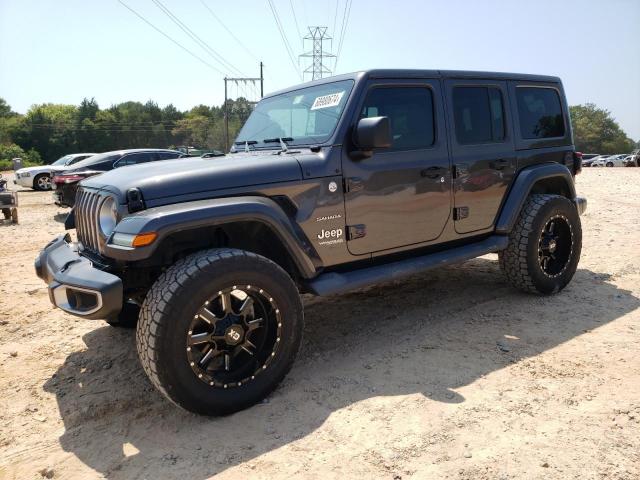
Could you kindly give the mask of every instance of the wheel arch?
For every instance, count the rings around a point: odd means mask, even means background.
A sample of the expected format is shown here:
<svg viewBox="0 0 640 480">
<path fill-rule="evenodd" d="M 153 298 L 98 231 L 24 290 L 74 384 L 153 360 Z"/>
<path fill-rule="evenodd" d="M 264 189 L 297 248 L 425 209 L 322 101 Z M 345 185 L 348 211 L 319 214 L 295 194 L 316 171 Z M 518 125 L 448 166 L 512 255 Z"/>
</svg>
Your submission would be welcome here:
<svg viewBox="0 0 640 480">
<path fill-rule="evenodd" d="M 49 171 L 39 171 L 41 172 L 36 172 L 32 177 L 32 188 L 36 189 L 38 188 L 37 184 L 37 180 L 41 177 L 43 176 L 47 176 L 49 177 L 51 182 L 53 177 L 51 172 Z"/>
<path fill-rule="evenodd" d="M 573 176 L 566 166 L 558 163 L 547 164 L 530 166 L 519 172 L 505 200 L 496 225 L 496 233 L 508 234 L 513 228 L 529 194 L 554 194 L 561 195 L 575 202 L 576 195 Z"/>
<path fill-rule="evenodd" d="M 251 196 L 189 202 L 154 208 L 126 217 L 118 224 L 114 233 L 136 234 L 155 231 L 159 238 L 150 246 L 133 249 L 124 249 L 107 244 L 106 251 L 107 256 L 123 261 L 143 261 L 148 264 L 159 263 L 166 264 L 195 251 L 215 247 L 230 247 L 249 251 L 269 258 L 295 277 L 312 278 L 320 264 L 319 256 L 303 232 L 275 201 L 269 198 Z"/>
</svg>

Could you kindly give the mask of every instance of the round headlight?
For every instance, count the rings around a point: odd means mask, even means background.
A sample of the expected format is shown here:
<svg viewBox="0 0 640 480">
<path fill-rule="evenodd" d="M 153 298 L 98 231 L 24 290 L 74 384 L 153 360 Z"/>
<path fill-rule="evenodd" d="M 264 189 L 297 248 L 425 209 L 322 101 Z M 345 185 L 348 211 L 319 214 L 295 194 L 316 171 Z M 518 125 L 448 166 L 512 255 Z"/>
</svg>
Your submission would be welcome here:
<svg viewBox="0 0 640 480">
<path fill-rule="evenodd" d="M 117 206 L 115 200 L 109 196 L 102 204 L 99 213 L 99 226 L 101 231 L 104 236 L 109 236 L 113 231 L 117 223 Z"/>
</svg>

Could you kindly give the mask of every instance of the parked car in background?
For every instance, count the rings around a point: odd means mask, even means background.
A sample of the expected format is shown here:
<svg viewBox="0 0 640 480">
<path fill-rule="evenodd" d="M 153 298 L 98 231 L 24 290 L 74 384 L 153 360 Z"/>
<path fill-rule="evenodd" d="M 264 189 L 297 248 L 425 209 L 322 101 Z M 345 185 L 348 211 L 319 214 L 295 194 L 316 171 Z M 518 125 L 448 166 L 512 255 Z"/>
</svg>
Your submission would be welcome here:
<svg viewBox="0 0 640 480">
<path fill-rule="evenodd" d="M 604 156 L 599 157 L 601 158 L 595 159 L 592 163 L 591 167 L 619 167 L 624 166 L 623 160 L 628 154 L 614 154 L 616 155 Z"/>
<path fill-rule="evenodd" d="M 582 166 L 585 167 L 590 167 L 592 162 L 595 158 L 599 156 L 599 154 L 582 154 Z"/>
<path fill-rule="evenodd" d="M 623 162 L 625 167 L 640 167 L 640 155 L 638 154 L 631 154 L 624 158 Z"/>
<path fill-rule="evenodd" d="M 113 169 L 125 166 L 178 158 L 185 156 L 182 152 L 162 149 L 130 149 L 107 152 L 94 156 L 56 173 L 53 179 L 55 185 L 54 200 L 57 206 L 73 207 L 78 183 L 83 179 L 100 174 Z"/>
<path fill-rule="evenodd" d="M 65 155 L 49 165 L 45 165 L 21 168 L 15 172 L 14 184 L 37 190 L 50 190 L 52 187 L 52 177 L 57 171 L 86 159 L 97 154 L 93 153 L 78 153 L 74 154 Z"/>
<path fill-rule="evenodd" d="M 589 166 L 594 167 L 599 166 L 600 161 L 604 160 L 610 156 L 611 155 L 598 155 L 590 160 L 590 162 L 591 162 Z"/>
</svg>

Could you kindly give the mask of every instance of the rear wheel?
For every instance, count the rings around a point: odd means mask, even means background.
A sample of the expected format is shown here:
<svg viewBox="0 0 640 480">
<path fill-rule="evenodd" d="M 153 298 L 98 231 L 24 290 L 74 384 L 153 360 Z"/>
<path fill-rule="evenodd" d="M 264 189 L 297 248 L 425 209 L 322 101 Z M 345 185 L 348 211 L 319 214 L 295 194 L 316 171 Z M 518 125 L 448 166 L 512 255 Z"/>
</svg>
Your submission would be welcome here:
<svg viewBox="0 0 640 480">
<path fill-rule="evenodd" d="M 179 261 L 162 274 L 148 293 L 143 304 L 136 335 L 138 352 L 143 366 L 152 382 L 164 396 L 176 404 L 192 412 L 210 415 L 228 414 L 248 407 L 259 401 L 274 389 L 290 369 L 300 346 L 303 326 L 303 311 L 297 288 L 287 273 L 269 259 L 247 252 L 233 249 L 216 249 L 199 252 Z"/>
<path fill-rule="evenodd" d="M 510 282 L 517 288 L 530 293 L 551 294 L 556 293 L 564 288 L 572 278 L 577 268 L 581 250 L 582 233 L 580 219 L 575 205 L 565 197 L 557 195 L 536 194 L 530 196 L 522 210 L 518 221 L 510 234 L 508 248 L 498 253 L 500 265 Z"/>
<path fill-rule="evenodd" d="M 606 167 L 612 167 L 615 165 L 611 162 L 607 162 L 606 165 Z"/>
<path fill-rule="evenodd" d="M 51 190 L 52 186 L 51 180 L 51 176 L 48 174 L 39 174 L 34 179 L 34 189 L 41 191 L 47 190 Z"/>
</svg>

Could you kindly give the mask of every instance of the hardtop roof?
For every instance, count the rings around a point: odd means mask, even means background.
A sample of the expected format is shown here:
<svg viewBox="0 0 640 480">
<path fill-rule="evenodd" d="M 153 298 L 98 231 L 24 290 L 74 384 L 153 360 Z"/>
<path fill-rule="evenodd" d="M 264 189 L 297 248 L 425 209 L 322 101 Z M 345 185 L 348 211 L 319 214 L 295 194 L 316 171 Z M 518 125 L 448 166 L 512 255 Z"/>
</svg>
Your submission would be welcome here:
<svg viewBox="0 0 640 480">
<path fill-rule="evenodd" d="M 550 83 L 561 83 L 561 79 L 556 76 L 518 73 L 451 70 L 410 69 L 371 69 L 361 71 L 353 72 L 324 78 L 300 84 L 265 95 L 266 98 L 290 91 L 315 85 L 325 84 L 348 79 L 356 80 L 360 80 L 364 78 L 381 78 L 391 79 L 395 78 L 402 79 L 433 78 L 452 79 L 457 78 L 461 79 L 504 80 L 513 80 Z"/>
</svg>

